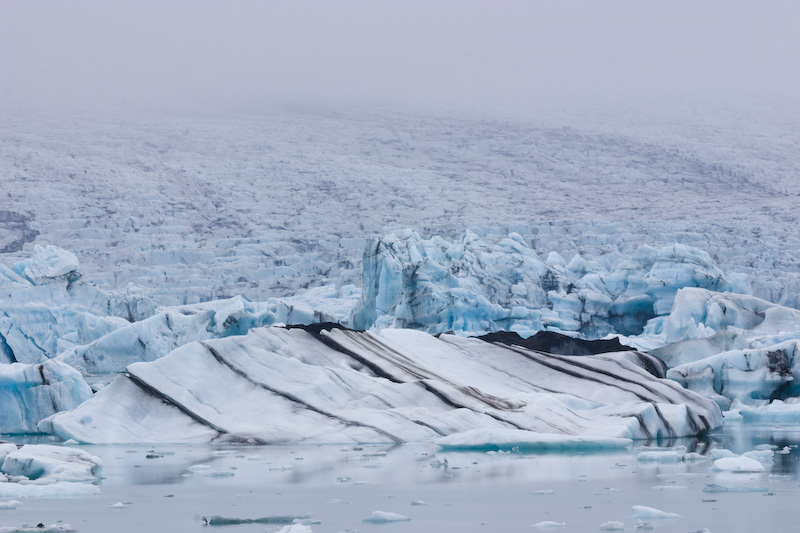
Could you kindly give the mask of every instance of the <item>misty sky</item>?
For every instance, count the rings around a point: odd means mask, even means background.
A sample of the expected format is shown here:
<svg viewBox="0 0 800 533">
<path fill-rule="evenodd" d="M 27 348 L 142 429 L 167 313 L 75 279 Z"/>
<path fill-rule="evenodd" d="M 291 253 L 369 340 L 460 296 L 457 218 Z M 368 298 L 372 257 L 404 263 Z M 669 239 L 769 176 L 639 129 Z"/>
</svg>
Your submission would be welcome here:
<svg viewBox="0 0 800 533">
<path fill-rule="evenodd" d="M 308 100 L 381 101 L 395 103 L 503 105 L 532 103 L 567 98 L 751 97 L 777 99 L 800 93 L 800 2 L 662 1 L 501 2 L 493 1 L 270 1 L 0 1 L 0 95 L 3 107 L 37 109 L 230 107 L 266 104 L 277 99 Z"/>
</svg>

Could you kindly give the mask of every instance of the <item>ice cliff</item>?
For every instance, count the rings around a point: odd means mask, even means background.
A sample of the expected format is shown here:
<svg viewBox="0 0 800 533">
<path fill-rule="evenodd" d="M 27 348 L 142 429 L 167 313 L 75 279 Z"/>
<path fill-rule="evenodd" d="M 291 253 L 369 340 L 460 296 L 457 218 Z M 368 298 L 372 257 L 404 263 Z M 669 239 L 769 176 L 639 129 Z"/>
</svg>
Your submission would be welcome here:
<svg viewBox="0 0 800 533">
<path fill-rule="evenodd" d="M 713 263 L 705 252 L 681 245 L 657 248 L 642 245 L 629 259 L 603 256 L 587 260 L 576 254 L 569 262 L 553 251 L 543 260 L 515 232 L 495 244 L 487 243 L 469 230 L 461 240 L 451 242 L 438 237 L 423 239 L 415 232 L 408 230 L 379 237 L 367 243 L 363 261 L 364 289 L 352 322 L 355 328 L 409 327 L 434 333 L 451 332 L 463 335 L 477 335 L 497 330 L 515 331 L 526 337 L 544 328 L 596 338 L 611 333 L 640 334 L 648 320 L 669 313 L 677 290 L 684 287 L 700 287 L 716 291 L 725 291 L 736 288 Z"/>
</svg>

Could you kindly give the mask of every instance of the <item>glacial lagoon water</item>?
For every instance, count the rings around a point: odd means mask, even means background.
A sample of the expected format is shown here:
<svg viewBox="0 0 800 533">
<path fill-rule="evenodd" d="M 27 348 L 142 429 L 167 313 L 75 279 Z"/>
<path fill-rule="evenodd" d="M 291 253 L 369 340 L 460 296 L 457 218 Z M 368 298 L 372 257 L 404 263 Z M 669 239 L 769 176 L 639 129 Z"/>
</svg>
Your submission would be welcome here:
<svg viewBox="0 0 800 533">
<path fill-rule="evenodd" d="M 276 518 L 274 523 L 255 522 L 221 526 L 206 525 L 203 519 L 215 516 L 248 520 L 270 517 L 305 518 L 313 532 L 490 532 L 539 531 L 543 523 L 565 524 L 554 531 L 596 531 L 620 521 L 626 531 L 699 532 L 795 531 L 800 519 L 798 465 L 799 426 L 731 425 L 703 440 L 689 439 L 661 444 L 683 447 L 706 457 L 712 449 L 724 447 L 737 454 L 772 445 L 774 462 L 763 473 L 749 474 L 712 471 L 710 460 L 678 461 L 642 461 L 637 447 L 610 453 L 558 454 L 525 454 L 514 451 L 446 452 L 426 444 L 343 446 L 85 446 L 86 450 L 102 458 L 104 465 L 97 495 L 59 498 L 12 498 L 22 502 L 14 509 L 0 509 L 0 529 L 62 522 L 81 532 L 187 531 L 276 532 L 287 525 Z M 676 514 L 681 518 L 634 517 L 633 506 L 645 506 Z M 396 513 L 411 520 L 388 523 L 366 522 L 377 511 Z M 16 442 L 31 441 L 21 436 Z"/>
</svg>

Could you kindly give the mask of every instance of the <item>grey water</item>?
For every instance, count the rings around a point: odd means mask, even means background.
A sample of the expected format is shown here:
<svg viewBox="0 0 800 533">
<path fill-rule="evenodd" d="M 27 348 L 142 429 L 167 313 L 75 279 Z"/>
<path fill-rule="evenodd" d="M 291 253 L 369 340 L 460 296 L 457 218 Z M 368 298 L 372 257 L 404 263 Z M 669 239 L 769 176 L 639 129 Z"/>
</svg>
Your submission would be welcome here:
<svg viewBox="0 0 800 533">
<path fill-rule="evenodd" d="M 711 471 L 711 461 L 648 463 L 638 461 L 636 447 L 611 453 L 557 454 L 521 454 L 512 450 L 497 452 L 445 452 L 428 444 L 341 446 L 83 446 L 104 461 L 98 495 L 68 498 L 24 498 L 16 509 L 0 510 L 0 528 L 64 523 L 81 532 L 186 531 L 277 532 L 295 517 L 304 517 L 313 532 L 482 532 L 537 531 L 542 521 L 564 524 L 558 531 L 595 531 L 608 522 L 622 522 L 627 531 L 696 532 L 794 531 L 800 521 L 798 462 L 799 426 L 766 426 L 730 425 L 702 440 L 688 439 L 671 443 L 707 456 L 712 448 L 724 447 L 739 454 L 761 445 L 775 445 L 774 464 L 762 474 L 738 474 Z M 634 517 L 633 506 L 647 506 L 678 515 L 682 518 L 656 519 Z M 381 524 L 366 522 L 376 510 L 397 513 L 411 520 Z M 206 525 L 204 520 L 214 516 L 237 519 L 245 523 L 221 526 Z M 713 492 L 719 486 L 754 492 Z"/>
</svg>

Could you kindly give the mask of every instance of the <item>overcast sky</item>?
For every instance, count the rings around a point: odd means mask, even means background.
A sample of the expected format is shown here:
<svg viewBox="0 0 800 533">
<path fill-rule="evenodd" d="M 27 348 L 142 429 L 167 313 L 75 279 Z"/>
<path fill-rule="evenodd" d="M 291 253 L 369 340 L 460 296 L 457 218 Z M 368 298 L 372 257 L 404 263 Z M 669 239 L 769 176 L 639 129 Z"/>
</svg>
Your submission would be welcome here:
<svg viewBox="0 0 800 533">
<path fill-rule="evenodd" d="M 307 100 L 381 101 L 399 103 L 490 105 L 545 102 L 552 99 L 669 97 L 674 96 L 783 98 L 800 92 L 800 1 L 520 1 L 267 1 L 0 1 L 0 96 L 3 106 L 51 109 L 135 107 L 171 108 L 252 106 L 280 99 Z"/>
</svg>

